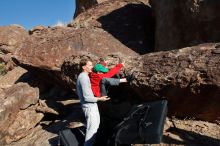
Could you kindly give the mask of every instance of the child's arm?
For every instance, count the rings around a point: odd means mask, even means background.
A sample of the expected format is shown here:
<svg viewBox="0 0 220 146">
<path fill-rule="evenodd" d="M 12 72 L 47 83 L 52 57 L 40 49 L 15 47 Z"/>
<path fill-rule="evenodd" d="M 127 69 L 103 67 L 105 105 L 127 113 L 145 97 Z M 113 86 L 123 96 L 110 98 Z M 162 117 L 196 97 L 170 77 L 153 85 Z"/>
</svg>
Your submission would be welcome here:
<svg viewBox="0 0 220 146">
<path fill-rule="evenodd" d="M 124 65 L 122 64 L 116 64 L 118 65 L 114 65 L 116 66 L 111 69 L 106 73 L 101 75 L 102 77 L 103 79 L 103 77 L 110 78 L 117 74 L 120 70 L 123 66 L 124 68 Z"/>
</svg>

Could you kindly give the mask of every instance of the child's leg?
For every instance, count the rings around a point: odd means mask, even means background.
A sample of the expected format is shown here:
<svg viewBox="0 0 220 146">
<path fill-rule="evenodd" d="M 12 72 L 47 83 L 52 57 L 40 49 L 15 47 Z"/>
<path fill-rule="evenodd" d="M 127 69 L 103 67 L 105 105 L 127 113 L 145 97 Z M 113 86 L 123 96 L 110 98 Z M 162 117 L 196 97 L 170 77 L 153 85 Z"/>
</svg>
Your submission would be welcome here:
<svg viewBox="0 0 220 146">
<path fill-rule="evenodd" d="M 107 92 L 106 88 L 108 85 L 113 86 L 118 86 L 120 83 L 120 79 L 112 78 L 103 78 L 101 81 L 101 88 L 100 86 L 101 90 L 101 96 L 107 96 Z"/>
</svg>

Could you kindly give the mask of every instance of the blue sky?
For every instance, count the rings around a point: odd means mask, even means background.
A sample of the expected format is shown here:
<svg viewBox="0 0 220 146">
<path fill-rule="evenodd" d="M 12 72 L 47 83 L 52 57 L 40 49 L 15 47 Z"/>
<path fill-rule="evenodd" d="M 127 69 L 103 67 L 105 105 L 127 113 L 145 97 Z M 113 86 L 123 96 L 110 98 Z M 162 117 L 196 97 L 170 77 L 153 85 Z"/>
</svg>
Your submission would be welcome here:
<svg viewBox="0 0 220 146">
<path fill-rule="evenodd" d="M 60 21 L 66 24 L 70 22 L 72 20 L 75 9 L 75 0 L 0 0 L 0 26 L 4 26 L 12 24 L 17 24 L 21 25 L 27 29 L 30 29 L 37 25 L 52 26 L 56 24 Z"/>
</svg>

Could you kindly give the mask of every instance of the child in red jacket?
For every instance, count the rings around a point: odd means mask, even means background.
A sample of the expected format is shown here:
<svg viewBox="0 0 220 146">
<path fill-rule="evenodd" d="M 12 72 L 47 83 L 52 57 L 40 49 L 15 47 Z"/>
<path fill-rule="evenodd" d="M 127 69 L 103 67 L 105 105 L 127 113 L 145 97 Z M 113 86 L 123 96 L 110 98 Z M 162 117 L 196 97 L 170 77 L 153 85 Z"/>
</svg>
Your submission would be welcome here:
<svg viewBox="0 0 220 146">
<path fill-rule="evenodd" d="M 116 65 L 111 69 L 109 70 L 104 66 L 106 62 L 104 61 L 105 62 L 101 62 L 95 65 L 93 69 L 95 71 L 91 73 L 90 74 L 91 87 L 94 94 L 94 96 L 98 97 L 103 96 L 107 96 L 106 86 L 110 85 L 113 86 L 117 86 L 121 83 L 125 82 L 129 82 L 134 79 L 134 76 L 132 75 L 130 75 L 125 78 L 120 79 L 114 78 L 110 78 L 112 77 L 118 73 L 123 66 L 124 68 L 124 62 Z"/>
</svg>

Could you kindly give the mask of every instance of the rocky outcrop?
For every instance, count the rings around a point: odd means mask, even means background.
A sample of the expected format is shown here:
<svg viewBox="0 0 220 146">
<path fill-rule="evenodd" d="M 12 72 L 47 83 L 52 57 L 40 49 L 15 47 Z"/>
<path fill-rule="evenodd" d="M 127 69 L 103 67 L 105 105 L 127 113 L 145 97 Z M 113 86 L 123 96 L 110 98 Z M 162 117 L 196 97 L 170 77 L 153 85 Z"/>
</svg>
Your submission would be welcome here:
<svg viewBox="0 0 220 146">
<path fill-rule="evenodd" d="M 16 26 L 11 25 L 13 26 L 0 26 L 0 51 L 3 52 L 4 52 L 4 54 L 11 53 L 13 54 L 17 48 L 18 50 L 22 45 L 23 42 L 28 38 L 28 34 L 25 30 L 25 29 L 21 27 L 14 25 Z"/>
<path fill-rule="evenodd" d="M 220 87 L 220 75 L 219 71 L 220 67 L 220 55 L 218 45 L 214 44 L 205 44 L 197 46 L 185 48 L 178 50 L 163 52 L 151 53 L 137 57 L 119 55 L 117 57 L 110 55 L 107 58 L 116 63 L 118 57 L 125 59 L 126 61 L 125 70 L 123 76 L 133 71 L 136 77 L 135 81 L 131 85 L 130 91 L 125 88 L 120 90 L 120 96 L 127 97 L 134 89 L 135 93 L 135 98 L 140 98 L 144 101 L 158 99 L 156 98 L 166 97 L 169 101 L 169 109 L 170 115 L 175 115 L 181 117 L 187 117 L 185 116 L 195 117 L 203 120 L 212 121 L 218 120 L 220 117 L 220 107 L 219 103 Z M 74 85 L 76 80 L 74 78 L 80 58 L 74 56 L 64 62 L 63 73 L 69 77 L 69 81 Z M 128 94 L 121 94 L 124 89 Z"/>
<path fill-rule="evenodd" d="M 29 33 L 30 35 L 35 34 L 42 33 L 40 32 L 47 28 L 43 27 L 45 26 L 39 25 L 35 27 L 30 30 L 29 29 Z"/>
<path fill-rule="evenodd" d="M 28 84 L 24 83 L 18 83 L 5 90 L 0 99 L 0 120 L 1 118 L 0 125 L 0 145 L 4 145 L 6 143 L 8 144 L 14 141 L 16 141 L 28 135 L 28 131 L 36 126 L 37 123 L 43 118 L 43 114 L 41 113 L 37 113 L 32 105 L 38 104 L 37 103 L 39 96 L 39 91 L 35 88 L 30 87 Z"/>
<path fill-rule="evenodd" d="M 75 3 L 76 8 L 75 11 L 73 19 L 75 18 L 80 14 L 84 12 L 88 9 L 93 7 L 99 4 L 109 1 L 112 1 L 110 0 L 76 0 Z M 139 0 L 145 4 L 148 4 L 149 2 L 149 0 Z"/>
<path fill-rule="evenodd" d="M 0 85 L 0 89 L 6 89 L 10 87 L 15 84 L 18 79 L 25 73 L 28 71 L 20 67 L 17 67 L 7 73 L 6 75 L 2 76 L 0 76 L 0 82 L 1 80 Z"/>
<path fill-rule="evenodd" d="M 88 28 L 89 29 L 99 28 L 102 29 L 96 32 L 102 31 L 106 32 L 108 35 L 112 36 L 117 40 L 122 43 L 125 47 L 135 51 L 139 54 L 144 54 L 150 52 L 154 50 L 154 20 L 152 16 L 151 8 L 148 6 L 137 0 L 128 0 L 130 1 L 122 0 L 112 0 L 114 1 L 109 1 L 96 6 L 88 10 L 84 13 L 77 17 L 69 26 L 73 27 L 76 29 Z M 102 41 L 99 40 L 100 43 L 107 41 L 107 38 L 103 38 Z M 113 46 L 114 44 L 112 40 L 108 40 L 111 41 Z M 101 45 L 95 44 L 99 47 Z"/>
<path fill-rule="evenodd" d="M 16 65 L 12 60 L 12 54 L 11 53 L 5 54 L 0 51 L 0 67 L 1 65 L 0 70 L 0 75 L 3 74 L 4 74 L 13 69 Z"/>
<path fill-rule="evenodd" d="M 71 24 L 66 28 L 57 27 L 53 28 L 43 29 L 37 34 L 33 34 L 23 45 L 21 49 L 17 50 L 15 54 L 15 58 L 19 60 L 19 62 L 32 66 L 50 70 L 59 70 L 64 60 L 64 58 L 73 55 L 81 54 L 81 52 L 91 52 L 98 56 L 104 56 L 113 52 L 119 52 L 126 55 L 134 55 L 143 54 L 150 51 L 152 49 L 151 45 L 153 44 L 149 38 L 151 27 L 148 32 L 145 27 L 151 24 L 144 20 L 150 16 L 150 12 L 148 7 L 141 2 L 135 1 L 128 2 L 124 0 L 125 1 L 112 1 L 96 7 L 89 10 L 79 17 Z M 135 13 L 135 17 L 133 16 Z"/>
<path fill-rule="evenodd" d="M 101 30 L 97 29 L 87 29 L 83 28 L 81 29 L 75 30 L 71 28 L 63 28 L 57 27 L 59 28 L 54 28 L 44 29 L 40 34 L 31 36 L 30 39 L 23 43 L 22 49 L 17 50 L 14 56 L 20 63 L 25 64 L 29 66 L 55 71 L 59 71 L 65 58 L 70 56 L 74 54 L 74 55 L 81 54 L 81 52 L 93 52 L 94 54 L 102 56 L 111 52 L 111 51 L 120 52 L 128 55 L 137 54 L 131 50 L 127 50 L 125 46 L 120 43 L 115 39 L 107 33 Z M 106 40 L 101 43 L 101 39 Z"/>
<path fill-rule="evenodd" d="M 114 65 L 119 57 L 126 59 L 126 66 L 122 77 L 128 74 L 129 71 L 134 71 L 137 78 L 130 88 L 126 87 L 120 91 L 116 91 L 121 93 L 120 97 L 130 97 L 126 99 L 131 100 L 133 94 L 143 101 L 165 96 L 170 100 L 170 114 L 183 117 L 188 116 L 196 117 L 204 120 L 215 121 L 219 116 L 218 100 L 219 90 L 219 68 L 218 62 L 219 50 L 217 44 L 208 44 L 165 52 L 152 53 L 146 54 L 150 50 L 144 50 L 149 42 L 146 36 L 148 36 L 144 28 L 145 21 L 141 18 L 136 19 L 130 16 L 135 13 L 141 16 L 145 13 L 147 17 L 150 12 L 147 6 L 140 2 L 136 1 L 121 1 L 117 0 L 103 3 L 89 10 L 76 18 L 76 20 L 66 28 L 58 27 L 39 30 L 39 33 L 33 33 L 29 39 L 23 44 L 22 48 L 16 51 L 15 56 L 19 64 L 27 69 L 35 72 L 40 71 L 48 75 L 57 81 L 57 83 L 70 87 L 74 90 L 77 72 L 75 68 L 71 68 L 77 65 L 81 55 L 87 52 L 92 53 L 92 58 L 106 57 L 108 54 L 108 57 Z M 188 106 L 189 104 L 199 102 L 194 106 Z M 120 92 L 129 89 L 129 92 L 125 93 Z M 184 101 L 180 106 L 179 100 Z"/>
<path fill-rule="evenodd" d="M 14 54 L 15 50 L 20 48 L 21 47 L 23 42 L 28 38 L 28 34 L 23 27 L 22 27 L 18 25 L 13 25 L 9 26 L 0 26 L 0 65 L 2 66 L 2 70 L 0 67 L 0 75 L 3 74 L 4 74 L 11 70 L 15 67 L 15 65 L 11 58 L 12 55 Z"/>
<path fill-rule="evenodd" d="M 184 1 L 168 0 L 151 0 L 152 7 L 156 21 L 155 47 L 157 51 L 165 50 L 169 50 L 186 47 L 202 43 L 211 42 L 219 42 L 220 40 L 219 32 L 220 32 L 219 26 L 220 24 L 220 17 L 219 13 L 220 5 L 220 1 L 200 0 L 188 0 Z"/>
<path fill-rule="evenodd" d="M 80 13 L 84 12 L 88 9 L 97 4 L 98 4 L 97 1 L 98 0 L 75 0 L 75 10 L 74 17 L 72 18 L 76 18 Z"/>
<path fill-rule="evenodd" d="M 93 1 L 80 1 L 88 5 L 88 10 L 82 13 L 67 27 L 60 27 L 46 28 L 42 26 L 38 26 L 29 31 L 29 35 L 21 28 L 16 26 L 4 27 L 0 27 L 0 61 L 8 63 L 12 55 L 17 64 L 27 69 L 29 72 L 18 67 L 9 72 L 0 78 L 0 145 L 10 144 L 10 146 L 19 145 L 57 145 L 58 138 L 57 134 L 60 130 L 69 126 L 75 127 L 83 124 L 84 117 L 80 107 L 79 100 L 73 100 L 76 95 L 72 92 L 75 88 L 76 77 L 79 72 L 79 62 L 81 58 L 91 56 L 95 61 L 100 57 L 106 57 L 109 62 L 108 67 L 110 68 L 117 63 L 119 58 L 126 61 L 125 66 L 117 77 L 124 77 L 132 72 L 136 79 L 130 83 L 125 83 L 115 88 L 109 88 L 110 101 L 99 105 L 101 115 L 108 116 L 101 119 L 104 121 L 110 117 L 113 119 L 123 119 L 133 104 L 142 103 L 149 100 L 165 98 L 169 101 L 169 116 L 173 118 L 175 117 L 188 118 L 196 118 L 217 123 L 218 124 L 211 124 L 207 122 L 172 119 L 172 123 L 168 118 L 166 121 L 164 139 L 162 145 L 176 144 L 215 145 L 219 144 L 220 94 L 220 76 L 219 72 L 220 66 L 220 45 L 216 43 L 204 44 L 180 49 L 182 44 L 187 44 L 188 39 L 184 36 L 183 43 L 177 41 L 173 44 L 168 41 L 167 46 L 172 51 L 148 53 L 154 51 L 154 24 L 150 6 L 143 0 L 139 1 L 135 0 L 107 0 L 104 2 L 98 0 L 99 5 L 89 3 Z M 179 36 L 172 38 L 175 33 L 183 33 L 175 29 L 180 27 L 178 22 L 172 33 L 172 37 L 167 37 L 167 39 L 174 39 L 179 40 Z M 205 1 L 194 1 L 193 5 L 198 6 L 199 10 Z M 213 22 L 211 18 L 218 20 L 216 15 L 204 17 Z M 199 18 L 195 18 L 196 22 L 203 24 L 204 19 Z M 200 39 L 200 34 L 196 31 L 192 36 Z M 71 91 L 62 89 L 60 88 L 66 86 L 71 87 Z M 172 13 L 171 16 L 166 16 L 163 18 L 176 16 L 179 13 Z M 165 34 L 160 36 L 169 35 L 168 31 L 163 30 Z M 164 23 L 166 26 L 170 26 L 165 23 L 174 24 L 173 21 Z M 188 8 L 183 17 L 188 16 Z M 172 50 L 175 45 L 180 50 Z M 154 7 L 158 1 L 155 0 L 152 4 Z M 191 1 L 187 1 L 186 5 L 191 5 Z M 194 16 L 190 16 L 190 20 L 194 20 Z M 179 2 L 181 6 L 184 6 L 183 2 Z M 202 9 L 201 12 L 210 11 Z M 62 86 L 55 86 L 55 80 L 57 84 Z M 205 29 L 201 33 L 207 33 Z M 198 43 L 194 41 L 190 45 Z M 211 29 L 212 25 L 206 27 Z M 189 10 L 194 12 L 194 8 Z M 159 14 L 155 11 L 155 16 Z M 203 12 L 201 16 L 206 16 Z M 156 38 L 158 39 L 158 29 Z M 16 83 L 18 82 L 28 82 L 26 83 Z M 188 31 L 192 29 L 185 29 Z M 165 7 L 166 10 L 170 9 Z"/>
<path fill-rule="evenodd" d="M 219 101 L 220 89 L 220 77 L 219 66 L 220 60 L 219 61 L 220 54 L 216 52 L 218 52 L 219 48 L 215 48 L 216 44 L 205 44 L 194 47 L 184 48 L 183 49 L 165 52 L 161 52 L 144 55 L 141 62 L 143 62 L 143 69 L 137 70 L 138 78 L 137 76 L 136 89 L 138 94 L 144 98 L 149 97 L 154 92 L 169 99 L 169 110 L 172 115 L 178 115 L 184 117 L 189 116 L 199 118 L 203 120 L 212 121 L 219 119 L 220 115 L 220 105 L 218 105 Z"/>
<path fill-rule="evenodd" d="M 53 77 L 61 84 L 60 71 L 65 58 L 67 58 L 72 55 L 82 54 L 82 52 L 92 52 L 96 56 L 100 57 L 113 52 L 130 56 L 134 56 L 152 51 L 153 40 L 151 40 L 152 28 L 150 27 L 146 29 L 146 26 L 153 25 L 144 19 L 151 18 L 149 7 L 138 1 L 133 0 L 129 2 L 124 0 L 122 1 L 112 1 L 108 3 L 103 3 L 102 6 L 98 6 L 91 9 L 81 15 L 71 24 L 68 25 L 71 27 L 56 27 L 47 29 L 43 28 L 38 29 L 37 33 L 33 33 L 23 44 L 22 48 L 16 51 L 14 56 L 22 66 L 29 70 L 34 70 L 35 73 L 37 67 L 39 71 L 43 71 L 42 75 L 47 74 L 51 77 Z M 55 79 L 47 79 L 51 81 Z"/>
</svg>

